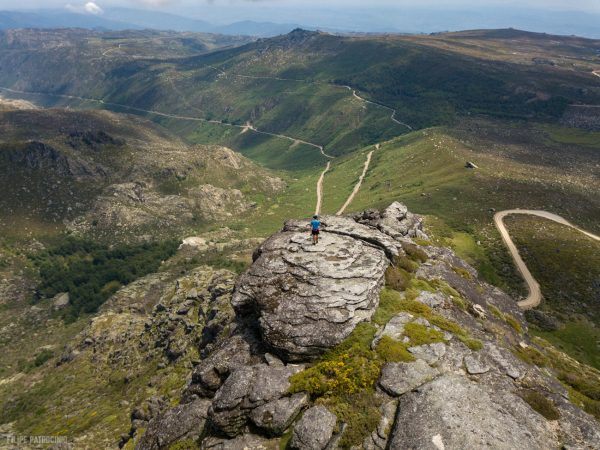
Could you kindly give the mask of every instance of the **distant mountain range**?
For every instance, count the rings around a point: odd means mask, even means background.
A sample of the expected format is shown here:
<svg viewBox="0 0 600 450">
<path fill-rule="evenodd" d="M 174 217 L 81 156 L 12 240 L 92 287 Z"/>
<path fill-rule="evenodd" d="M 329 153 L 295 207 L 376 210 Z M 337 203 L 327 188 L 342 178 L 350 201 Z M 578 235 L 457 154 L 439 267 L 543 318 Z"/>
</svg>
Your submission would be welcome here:
<svg viewBox="0 0 600 450">
<path fill-rule="evenodd" d="M 480 29 L 514 28 L 560 35 L 574 35 L 600 39 L 600 14 L 577 11 L 559 11 L 522 8 L 508 8 L 484 7 L 469 11 L 456 9 L 428 9 L 424 6 L 400 9 L 396 7 L 374 8 L 315 9 L 294 14 L 294 10 L 281 11 L 266 6 L 259 11 L 247 8 L 234 14 L 207 15 L 200 18 L 162 11 L 121 8 L 107 8 L 100 14 L 85 14 L 66 9 L 48 9 L 13 11 L 0 11 L 0 29 L 21 28 L 82 28 L 119 31 L 126 29 L 150 29 L 253 36 L 265 38 L 285 34 L 296 28 L 334 32 L 388 33 L 408 33 L 412 34 Z"/>
<path fill-rule="evenodd" d="M 281 24 L 270 22 L 240 21 L 225 25 L 215 25 L 202 20 L 188 18 L 162 12 L 119 8 L 108 9 L 101 15 L 83 14 L 62 10 L 12 11 L 0 11 L 0 29 L 29 28 L 81 28 L 111 30 L 140 29 L 151 29 L 198 32 L 232 35 L 249 35 L 261 37 L 271 37 L 287 33 L 300 26 L 296 24 Z"/>
</svg>

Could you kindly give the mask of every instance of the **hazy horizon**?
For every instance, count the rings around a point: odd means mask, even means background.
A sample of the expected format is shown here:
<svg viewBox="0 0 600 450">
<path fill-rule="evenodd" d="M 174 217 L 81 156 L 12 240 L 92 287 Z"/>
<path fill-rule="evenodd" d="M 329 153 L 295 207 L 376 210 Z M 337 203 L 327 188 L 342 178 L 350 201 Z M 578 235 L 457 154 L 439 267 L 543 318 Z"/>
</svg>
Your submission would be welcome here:
<svg viewBox="0 0 600 450">
<path fill-rule="evenodd" d="M 17 3 L 13 0 L 0 0 L 0 10 L 16 11 L 53 9 L 127 22 L 131 19 L 120 18 L 115 8 L 141 9 L 175 14 L 187 19 L 202 20 L 219 26 L 241 21 L 268 22 L 342 31 L 373 32 L 407 32 L 411 33 L 461 30 L 479 28 L 506 28 L 510 27 L 557 34 L 575 34 L 583 36 L 600 38 L 600 2 L 588 0 L 575 0 L 565 5 L 564 1 L 554 0 L 493 1 L 479 2 L 468 0 L 434 1 L 376 0 L 367 6 L 356 0 L 344 1 L 338 0 L 318 1 L 278 0 L 103 0 L 88 1 L 76 0 L 24 0 Z"/>
</svg>

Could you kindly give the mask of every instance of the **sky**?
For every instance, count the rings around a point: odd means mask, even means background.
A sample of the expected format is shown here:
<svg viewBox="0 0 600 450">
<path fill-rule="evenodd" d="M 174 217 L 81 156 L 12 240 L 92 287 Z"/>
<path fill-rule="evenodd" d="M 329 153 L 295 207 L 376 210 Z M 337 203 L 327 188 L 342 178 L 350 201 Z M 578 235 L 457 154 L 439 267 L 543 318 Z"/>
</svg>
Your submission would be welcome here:
<svg viewBox="0 0 600 450">
<path fill-rule="evenodd" d="M 108 14 L 111 8 L 118 7 L 141 9 L 156 9 L 220 25 L 246 20 L 297 25 L 327 30 L 389 32 L 426 32 L 481 28 L 505 28 L 510 27 L 561 34 L 578 34 L 591 37 L 600 37 L 600 0 L 0 0 L 0 10 L 44 9 L 49 8 L 100 16 Z M 109 19 L 120 20 L 118 16 L 112 14 Z"/>
<path fill-rule="evenodd" d="M 362 0 L 97 0 L 93 2 L 100 8 L 110 6 L 157 8 L 166 10 L 179 11 L 197 12 L 208 6 L 234 7 L 252 5 L 253 8 L 275 7 L 288 8 L 304 8 L 308 6 L 343 8 L 352 7 L 372 8 L 391 7 L 397 8 L 406 7 L 436 7 L 444 9 L 450 9 L 468 7 L 480 8 L 486 6 L 496 6 L 560 10 L 570 10 L 594 12 L 600 12 L 600 0 L 453 0 L 370 0 L 366 2 Z M 68 4 L 81 5 L 87 3 L 83 1 L 53 0 L 0 0 L 0 8 L 9 10 L 29 8 L 61 8 Z"/>
</svg>

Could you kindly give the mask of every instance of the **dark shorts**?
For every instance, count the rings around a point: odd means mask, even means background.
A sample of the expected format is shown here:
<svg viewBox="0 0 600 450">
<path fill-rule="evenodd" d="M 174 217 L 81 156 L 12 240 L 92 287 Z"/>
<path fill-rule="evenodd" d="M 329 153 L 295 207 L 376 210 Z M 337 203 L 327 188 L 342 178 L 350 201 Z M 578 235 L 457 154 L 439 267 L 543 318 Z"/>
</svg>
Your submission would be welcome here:
<svg viewBox="0 0 600 450">
<path fill-rule="evenodd" d="M 319 233 L 319 230 L 312 230 L 312 235 L 317 235 L 318 237 Z"/>
</svg>

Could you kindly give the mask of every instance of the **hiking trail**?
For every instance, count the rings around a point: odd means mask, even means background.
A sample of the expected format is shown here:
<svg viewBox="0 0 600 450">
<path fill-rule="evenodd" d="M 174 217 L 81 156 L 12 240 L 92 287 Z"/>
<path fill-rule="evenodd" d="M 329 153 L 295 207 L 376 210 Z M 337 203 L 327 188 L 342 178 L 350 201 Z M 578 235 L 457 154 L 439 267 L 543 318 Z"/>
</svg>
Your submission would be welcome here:
<svg viewBox="0 0 600 450">
<path fill-rule="evenodd" d="M 347 200 L 336 214 L 338 216 L 343 214 L 348 206 L 349 206 L 360 189 L 360 188 L 368 170 L 374 150 L 373 150 L 368 153 L 364 166 L 362 173 L 359 178 L 353 190 Z M 375 149 L 379 149 L 379 144 L 377 144 Z"/>
<path fill-rule="evenodd" d="M 320 215 L 322 205 L 323 191 L 323 184 L 324 178 L 326 174 L 329 170 L 331 165 L 331 161 L 328 161 L 326 167 L 322 173 L 321 174 L 317 182 L 317 189 L 316 187 L 317 195 L 317 201 L 316 205 L 315 212 L 316 215 Z"/>
</svg>

